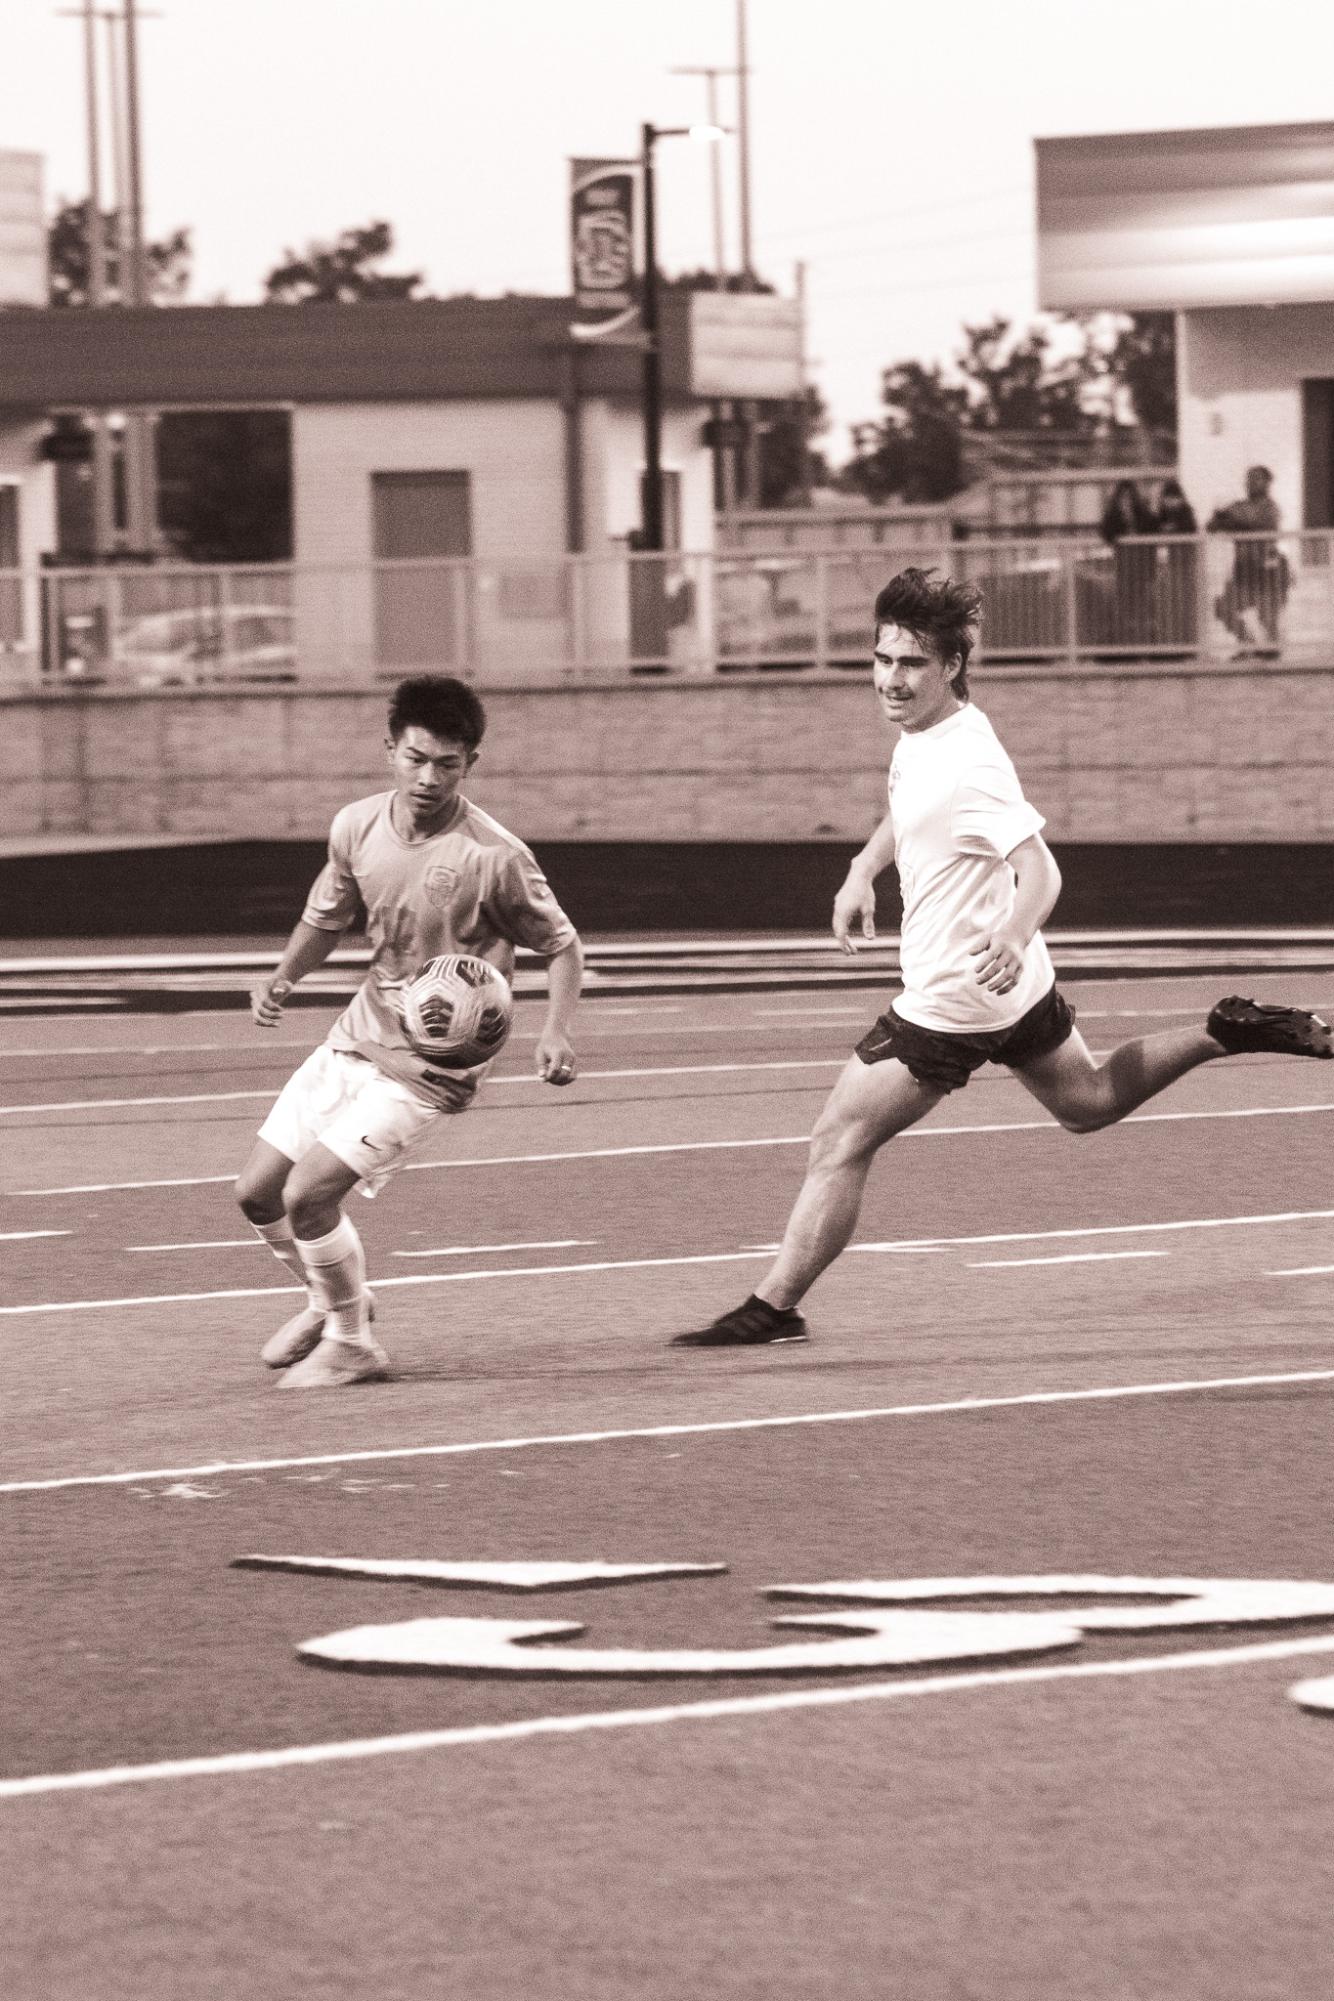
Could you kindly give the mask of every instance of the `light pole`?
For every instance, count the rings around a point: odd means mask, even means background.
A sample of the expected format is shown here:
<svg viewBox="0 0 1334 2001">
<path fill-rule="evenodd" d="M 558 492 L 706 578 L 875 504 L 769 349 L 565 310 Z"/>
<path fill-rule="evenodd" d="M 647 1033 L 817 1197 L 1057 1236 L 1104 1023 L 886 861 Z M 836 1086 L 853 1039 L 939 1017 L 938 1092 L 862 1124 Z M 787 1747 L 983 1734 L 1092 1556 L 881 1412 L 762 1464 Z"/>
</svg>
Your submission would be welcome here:
<svg viewBox="0 0 1334 2001">
<path fill-rule="evenodd" d="M 661 469 L 662 416 L 662 372 L 656 238 L 656 211 L 654 149 L 659 138 L 685 137 L 714 142 L 724 136 L 724 129 L 712 124 L 663 128 L 646 121 L 641 130 L 641 159 L 644 229 L 644 266 L 641 311 L 643 342 L 641 390 L 643 424 L 644 478 L 641 505 L 640 549 L 650 553 L 661 553 L 664 546 L 664 518 Z"/>
</svg>

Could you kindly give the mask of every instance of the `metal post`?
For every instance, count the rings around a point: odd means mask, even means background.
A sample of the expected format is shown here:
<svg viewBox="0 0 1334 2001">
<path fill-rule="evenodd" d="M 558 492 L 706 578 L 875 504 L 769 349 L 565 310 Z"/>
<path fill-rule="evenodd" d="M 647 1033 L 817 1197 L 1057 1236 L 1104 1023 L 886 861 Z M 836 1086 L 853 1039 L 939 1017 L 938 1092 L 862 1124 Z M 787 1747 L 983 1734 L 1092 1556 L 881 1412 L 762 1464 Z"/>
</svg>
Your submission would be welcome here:
<svg viewBox="0 0 1334 2001">
<path fill-rule="evenodd" d="M 662 387 L 657 270 L 654 162 L 655 127 L 646 121 L 642 128 L 642 165 L 644 225 L 644 267 L 641 318 L 644 341 L 642 365 L 642 406 L 645 467 L 641 511 L 641 548 L 646 552 L 661 553 L 664 545 L 661 468 L 662 410 Z"/>
<path fill-rule="evenodd" d="M 106 292 L 106 250 L 102 204 L 96 49 L 96 0 L 84 0 L 83 18 L 89 176 L 89 188 L 86 215 L 86 241 L 88 265 L 87 304 L 91 309 L 103 306 Z M 102 411 L 91 411 L 87 416 L 92 445 L 91 462 L 93 514 L 93 554 L 100 559 L 112 546 L 115 532 L 110 443 Z"/>
<path fill-rule="evenodd" d="M 738 108 L 740 259 L 743 282 L 753 278 L 751 240 L 748 86 L 749 70 L 747 52 L 746 0 L 736 0 Z"/>
<path fill-rule="evenodd" d="M 124 60 L 129 242 L 126 246 L 129 283 L 124 293 L 127 303 L 141 307 L 148 302 L 144 224 L 137 45 L 136 0 L 124 0 Z"/>
<path fill-rule="evenodd" d="M 811 503 L 812 475 L 810 444 L 810 403 L 808 383 L 809 369 L 807 326 L 807 265 L 800 259 L 795 266 L 795 289 L 799 312 L 799 372 L 800 404 L 798 414 L 799 446 L 799 488 L 802 507 L 809 507 Z"/>
</svg>

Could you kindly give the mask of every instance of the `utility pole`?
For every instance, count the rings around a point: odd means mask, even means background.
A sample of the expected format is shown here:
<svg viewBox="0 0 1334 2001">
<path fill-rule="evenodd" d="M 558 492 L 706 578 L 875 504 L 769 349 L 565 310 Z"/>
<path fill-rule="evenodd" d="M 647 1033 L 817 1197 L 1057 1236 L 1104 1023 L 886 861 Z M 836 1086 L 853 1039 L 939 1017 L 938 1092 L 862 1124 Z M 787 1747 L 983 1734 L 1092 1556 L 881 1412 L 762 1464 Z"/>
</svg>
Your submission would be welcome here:
<svg viewBox="0 0 1334 2001">
<path fill-rule="evenodd" d="M 724 250 L 721 150 L 715 144 L 711 160 L 711 193 L 714 263 L 716 288 L 721 291 L 726 289 L 726 270 Z M 674 67 L 670 73 L 678 75 L 699 75 L 706 79 L 708 125 L 721 129 L 717 101 L 717 77 L 739 74 L 734 68 L 704 65 Z"/>
<path fill-rule="evenodd" d="M 82 17 L 85 71 L 89 186 L 86 216 L 88 276 L 87 301 L 90 308 L 102 307 L 106 296 L 106 259 L 101 174 L 101 138 L 98 105 L 96 47 L 96 0 L 84 0 Z M 115 540 L 115 516 L 111 443 L 103 411 L 93 411 L 86 416 L 91 439 L 92 525 L 93 555 L 99 559 L 109 552 Z"/>
<path fill-rule="evenodd" d="M 749 71 L 747 46 L 746 0 L 736 0 L 737 63 L 736 68 L 738 97 L 740 260 L 742 279 L 748 283 L 753 277 L 751 237 L 751 216 L 748 85 Z"/>
</svg>

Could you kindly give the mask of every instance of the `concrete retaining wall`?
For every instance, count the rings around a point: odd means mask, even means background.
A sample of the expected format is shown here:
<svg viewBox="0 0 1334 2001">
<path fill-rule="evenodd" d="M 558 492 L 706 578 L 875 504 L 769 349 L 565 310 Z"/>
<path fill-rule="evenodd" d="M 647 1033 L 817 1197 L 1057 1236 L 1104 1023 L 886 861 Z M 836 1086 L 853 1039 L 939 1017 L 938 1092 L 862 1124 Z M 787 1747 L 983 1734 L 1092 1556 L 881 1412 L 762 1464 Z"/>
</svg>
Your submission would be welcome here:
<svg viewBox="0 0 1334 2001">
<path fill-rule="evenodd" d="M 767 676 L 485 691 L 490 727 L 470 795 L 532 841 L 860 841 L 882 812 L 891 742 L 863 674 L 784 681 Z M 1334 672 L 1243 663 L 1204 671 L 991 669 L 975 675 L 974 695 L 1012 754 L 1027 792 L 1047 817 L 1049 838 L 1064 842 L 1318 841 L 1334 840 Z M 321 839 L 337 806 L 384 783 L 382 740 L 388 689 L 340 692 L 310 688 L 230 694 L 123 694 L 98 691 L 51 699 L 13 697 L 0 702 L 0 837 L 65 833 Z"/>
</svg>

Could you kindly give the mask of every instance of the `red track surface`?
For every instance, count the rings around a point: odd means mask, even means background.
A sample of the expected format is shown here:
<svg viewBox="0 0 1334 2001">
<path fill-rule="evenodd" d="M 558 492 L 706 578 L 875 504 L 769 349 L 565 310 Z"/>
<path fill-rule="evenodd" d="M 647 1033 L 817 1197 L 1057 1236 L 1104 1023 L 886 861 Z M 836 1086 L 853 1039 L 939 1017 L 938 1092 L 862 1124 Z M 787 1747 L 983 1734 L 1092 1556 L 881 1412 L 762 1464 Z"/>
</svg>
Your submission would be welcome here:
<svg viewBox="0 0 1334 2001">
<path fill-rule="evenodd" d="M 1334 1580 L 1329 1524 L 1330 1294 L 1334 1263 L 1334 1068 L 1259 1057 L 1210 1065 L 1120 1129 L 1079 1142 L 1059 1132 L 1011 1078 L 988 1071 L 882 1158 L 858 1241 L 916 1248 L 851 1251 L 812 1295 L 813 1344 L 754 1356 L 672 1354 L 664 1339 L 750 1289 L 797 1186 L 805 1131 L 870 1007 L 858 995 L 773 994 L 590 1003 L 582 1018 L 583 1080 L 564 1095 L 525 1079 L 536 1013 L 529 1007 L 487 1096 L 375 1205 L 357 1201 L 396 1379 L 339 1394 L 281 1395 L 254 1355 L 290 1302 L 284 1277 L 233 1212 L 227 1183 L 271 1094 L 324 1024 L 305 1012 L 268 1040 L 231 1014 L 10 1022 L 0 1063 L 0 1250 L 5 1260 L 0 1783 L 0 1840 L 6 1856 L 0 1983 L 8 2001 L 274 1996 L 851 1996 L 1238 2001 L 1324 1992 L 1333 1941 L 1325 1857 L 1334 1772 L 1334 1723 L 1301 1713 L 1285 1691 L 1334 1667 L 1334 1622 L 1091 1637 L 1055 1653 L 841 1676 L 544 1679 L 353 1673 L 302 1663 L 297 1646 L 342 1627 L 445 1616 L 581 1622 L 573 1647 L 742 1649 L 793 1639 L 764 1588 L 835 1580 L 1094 1575 Z M 727 1574 L 528 1595 L 233 1568 L 253 1552 L 348 1558 L 725 1563 Z M 1070 987 L 1094 1047 L 1189 1018 L 1216 985 L 1179 979 Z M 1260 993 L 1330 1005 L 1327 979 L 1259 982 Z"/>
</svg>

